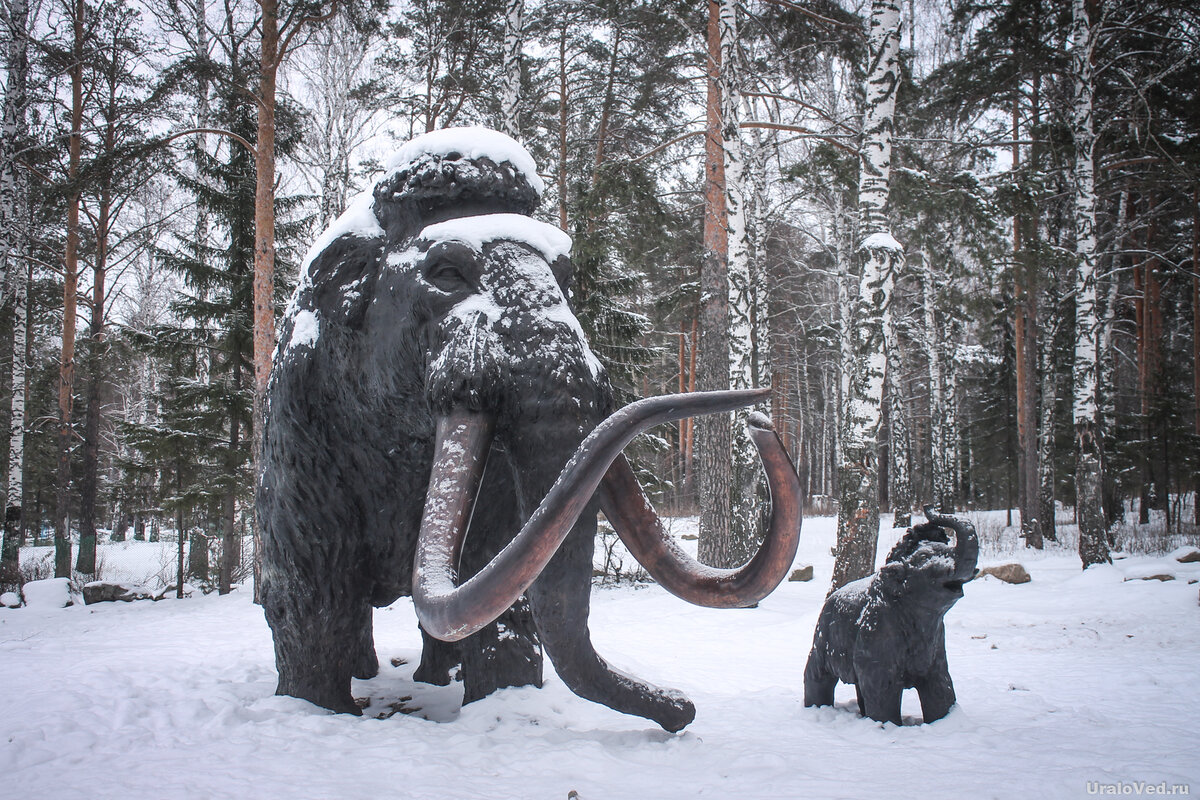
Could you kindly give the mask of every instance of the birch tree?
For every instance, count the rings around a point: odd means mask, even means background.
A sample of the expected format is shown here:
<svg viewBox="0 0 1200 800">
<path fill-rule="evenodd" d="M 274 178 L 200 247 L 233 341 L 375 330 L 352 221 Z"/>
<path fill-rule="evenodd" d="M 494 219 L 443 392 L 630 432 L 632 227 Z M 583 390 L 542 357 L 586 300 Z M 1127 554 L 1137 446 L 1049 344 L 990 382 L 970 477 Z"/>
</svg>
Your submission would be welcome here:
<svg viewBox="0 0 1200 800">
<path fill-rule="evenodd" d="M 1076 255 L 1077 263 L 1075 286 L 1076 303 L 1075 326 L 1073 422 L 1075 431 L 1075 476 L 1080 558 L 1085 569 L 1094 564 L 1111 562 L 1106 534 L 1107 528 L 1102 502 L 1103 473 L 1100 451 L 1100 429 L 1097 396 L 1099 322 L 1097 313 L 1095 216 L 1096 212 L 1094 150 L 1093 58 L 1103 9 L 1103 0 L 1072 0 L 1072 64 L 1074 75 L 1074 104 L 1072 122 L 1075 146 L 1074 185 Z"/>
<path fill-rule="evenodd" d="M 524 24 L 524 0 L 506 0 L 501 73 L 501 95 L 500 130 L 515 139 L 519 139 L 521 102 L 521 72 L 522 68 L 521 53 L 523 44 Z"/>
<path fill-rule="evenodd" d="M 859 188 L 860 240 L 858 251 L 863 262 L 850 332 L 848 405 L 841 444 L 837 546 L 833 580 L 833 589 L 873 572 L 879 525 L 878 441 L 884 380 L 887 363 L 886 338 L 891 330 L 890 308 L 896 272 L 904 263 L 903 248 L 890 234 L 886 210 L 891 169 L 893 121 L 899 77 L 900 9 L 898 0 L 872 0 L 868 36 L 868 66 L 865 90 L 866 102 L 860 151 Z"/>
<path fill-rule="evenodd" d="M 28 284 L 29 264 L 24 257 L 28 244 L 30 199 L 28 177 L 17 162 L 26 134 L 29 68 L 29 10 L 27 0 L 11 0 L 5 6 L 3 20 L 7 43 L 4 55 L 6 78 L 0 135 L 0 296 L 12 299 L 13 319 L 9 453 L 3 534 L 0 550 L 0 583 L 15 580 L 18 574 L 22 516 L 26 390 L 26 349 L 28 330 Z"/>
</svg>

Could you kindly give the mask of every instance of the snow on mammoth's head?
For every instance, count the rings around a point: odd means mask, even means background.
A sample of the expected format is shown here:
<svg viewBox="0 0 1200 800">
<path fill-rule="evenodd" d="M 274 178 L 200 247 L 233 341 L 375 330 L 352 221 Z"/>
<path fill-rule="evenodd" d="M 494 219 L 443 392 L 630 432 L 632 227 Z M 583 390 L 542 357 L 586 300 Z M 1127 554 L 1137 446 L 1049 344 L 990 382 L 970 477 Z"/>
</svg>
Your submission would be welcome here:
<svg viewBox="0 0 1200 800">
<path fill-rule="evenodd" d="M 458 218 L 426 226 L 417 237 L 419 241 L 430 243 L 450 240 L 462 242 L 480 253 L 487 243 L 503 240 L 520 242 L 526 244 L 541 254 L 549 264 L 561 257 L 569 255 L 572 245 L 571 237 L 557 227 L 522 215 L 501 213 Z"/>
<path fill-rule="evenodd" d="M 521 145 L 507 135 L 482 127 L 462 127 L 436 131 L 419 136 L 402 145 L 388 160 L 384 178 L 376 184 L 374 195 L 379 213 L 387 204 L 415 207 L 421 215 L 433 214 L 450 205 L 485 204 L 496 210 L 528 215 L 536 207 L 544 188 L 533 159 Z"/>
</svg>

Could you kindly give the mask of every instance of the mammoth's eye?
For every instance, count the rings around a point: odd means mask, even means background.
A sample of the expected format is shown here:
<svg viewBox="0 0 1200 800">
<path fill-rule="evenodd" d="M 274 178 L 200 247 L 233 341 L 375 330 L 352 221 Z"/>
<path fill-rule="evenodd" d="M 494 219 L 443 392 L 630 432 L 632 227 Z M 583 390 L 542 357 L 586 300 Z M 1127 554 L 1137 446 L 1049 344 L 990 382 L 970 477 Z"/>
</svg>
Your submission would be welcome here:
<svg viewBox="0 0 1200 800">
<path fill-rule="evenodd" d="M 425 256 L 423 263 L 423 278 L 441 291 L 452 292 L 475 289 L 478 278 L 478 258 L 476 253 L 469 247 L 461 243 L 453 242 L 442 242 L 431 247 Z"/>
</svg>

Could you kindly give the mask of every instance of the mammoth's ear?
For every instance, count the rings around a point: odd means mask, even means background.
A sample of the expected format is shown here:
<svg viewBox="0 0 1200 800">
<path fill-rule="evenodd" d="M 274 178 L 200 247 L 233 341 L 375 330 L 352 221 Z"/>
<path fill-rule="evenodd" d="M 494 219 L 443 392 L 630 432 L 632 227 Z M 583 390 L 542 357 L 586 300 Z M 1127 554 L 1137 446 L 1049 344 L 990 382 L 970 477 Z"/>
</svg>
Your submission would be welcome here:
<svg viewBox="0 0 1200 800">
<path fill-rule="evenodd" d="M 898 561 L 886 563 L 879 571 L 877 580 L 884 593 L 890 595 L 900 594 L 903 590 L 906 582 L 909 566 L 903 562 Z"/>
<path fill-rule="evenodd" d="M 550 266 L 552 272 L 564 296 L 570 301 L 571 295 L 571 289 L 575 268 L 569 256 L 559 256 Z"/>
</svg>

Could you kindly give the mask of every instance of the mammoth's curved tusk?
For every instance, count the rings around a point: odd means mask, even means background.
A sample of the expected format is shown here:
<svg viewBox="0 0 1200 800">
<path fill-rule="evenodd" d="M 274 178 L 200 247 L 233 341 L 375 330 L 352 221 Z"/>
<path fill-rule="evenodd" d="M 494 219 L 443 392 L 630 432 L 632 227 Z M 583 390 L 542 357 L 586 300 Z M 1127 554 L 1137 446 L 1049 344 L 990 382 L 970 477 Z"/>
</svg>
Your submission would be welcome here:
<svg viewBox="0 0 1200 800">
<path fill-rule="evenodd" d="M 776 588 L 786 574 L 796 555 L 802 516 L 801 491 L 796 471 L 769 420 L 763 414 L 751 414 L 750 433 L 767 473 L 772 505 L 771 521 L 762 546 L 752 559 L 738 569 L 718 569 L 702 565 L 684 552 L 664 530 L 627 461 L 621 455 L 609 469 L 599 489 L 602 510 L 631 553 L 664 588 L 688 602 L 707 607 L 726 608 L 744 607 L 756 603 Z"/>
<path fill-rule="evenodd" d="M 459 410 L 438 421 L 439 440 L 414 563 L 413 598 L 420 624 L 432 636 L 447 641 L 461 640 L 498 617 L 533 583 L 584 510 L 613 461 L 637 434 L 658 424 L 696 415 L 731 411 L 766 399 L 769 389 L 678 394 L 644 399 L 626 406 L 602 422 L 580 445 L 543 501 L 513 540 L 480 572 L 460 586 L 456 586 L 456 568 L 490 440 L 490 424 L 479 414 Z M 463 466 L 465 456 L 471 468 Z"/>
</svg>

